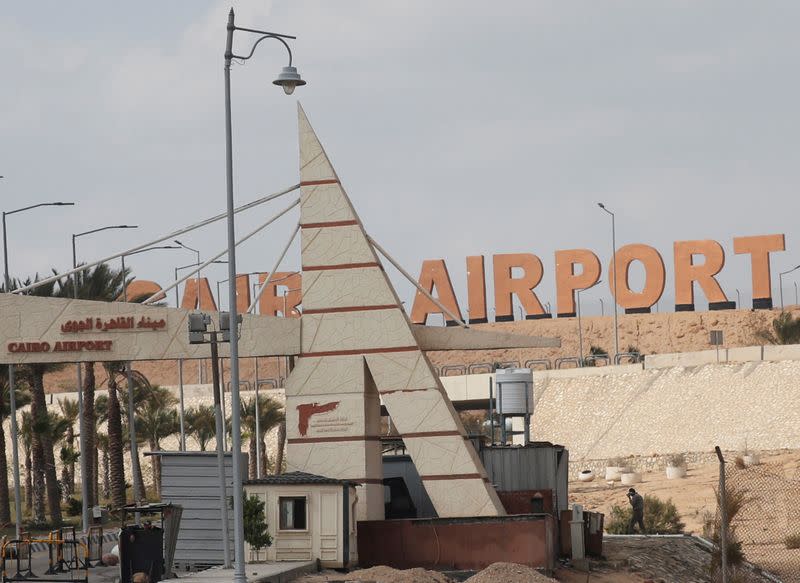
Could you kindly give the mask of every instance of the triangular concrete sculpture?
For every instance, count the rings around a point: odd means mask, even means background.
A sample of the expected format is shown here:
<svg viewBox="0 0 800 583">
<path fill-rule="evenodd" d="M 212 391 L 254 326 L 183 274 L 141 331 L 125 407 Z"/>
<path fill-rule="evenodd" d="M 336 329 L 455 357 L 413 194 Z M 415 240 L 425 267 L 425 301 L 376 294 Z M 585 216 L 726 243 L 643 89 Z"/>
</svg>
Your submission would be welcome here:
<svg viewBox="0 0 800 583">
<path fill-rule="evenodd" d="M 303 314 L 301 320 L 301 355 L 286 385 L 287 405 L 288 469 L 302 471 L 359 482 L 358 519 L 383 519 L 384 501 L 380 436 L 380 401 L 385 405 L 408 450 L 439 517 L 503 515 L 504 509 L 442 386 L 417 341 L 411 325 L 373 247 L 368 240 L 362 224 L 303 110 L 299 108 Z"/>
</svg>

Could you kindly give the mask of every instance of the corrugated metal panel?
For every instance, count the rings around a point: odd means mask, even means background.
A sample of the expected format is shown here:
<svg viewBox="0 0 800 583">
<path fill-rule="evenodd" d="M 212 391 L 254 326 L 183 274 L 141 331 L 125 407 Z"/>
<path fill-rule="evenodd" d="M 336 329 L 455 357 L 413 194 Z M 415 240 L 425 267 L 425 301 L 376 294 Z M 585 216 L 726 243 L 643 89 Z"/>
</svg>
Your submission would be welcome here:
<svg viewBox="0 0 800 583">
<path fill-rule="evenodd" d="M 568 450 L 560 446 L 542 445 L 535 445 L 524 447 L 485 447 L 480 449 L 480 457 L 493 484 L 501 491 L 539 490 L 546 489 L 553 490 L 556 495 L 556 507 L 560 510 L 568 508 Z"/>
<path fill-rule="evenodd" d="M 417 516 L 420 518 L 437 518 L 438 515 L 425 489 L 414 464 L 411 460 L 410 456 L 400 455 L 402 456 L 385 456 L 383 459 L 383 472 L 384 478 L 397 477 L 403 478 L 408 489 L 413 502 L 417 510 Z"/>
<path fill-rule="evenodd" d="M 212 452 L 161 452 L 162 466 L 162 501 L 182 505 L 183 513 L 175 553 L 175 562 L 182 571 L 194 565 L 221 565 L 223 561 L 222 528 L 221 524 L 218 473 L 216 454 Z M 232 453 L 226 453 L 225 458 L 226 493 L 229 499 L 232 495 Z M 233 553 L 233 512 L 229 510 L 228 538 Z M 242 453 L 242 478 L 246 479 L 247 455 Z"/>
</svg>

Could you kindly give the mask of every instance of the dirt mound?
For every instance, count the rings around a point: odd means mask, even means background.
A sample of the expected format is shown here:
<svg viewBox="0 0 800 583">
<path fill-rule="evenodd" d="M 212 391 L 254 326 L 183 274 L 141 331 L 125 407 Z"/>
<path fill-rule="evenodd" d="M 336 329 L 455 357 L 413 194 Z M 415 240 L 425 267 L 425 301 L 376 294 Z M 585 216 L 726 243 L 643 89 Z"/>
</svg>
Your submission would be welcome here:
<svg viewBox="0 0 800 583">
<path fill-rule="evenodd" d="M 467 583 L 553 583 L 555 580 L 540 574 L 535 570 L 527 566 L 511 563 L 494 563 L 477 574 L 467 579 Z"/>
<path fill-rule="evenodd" d="M 452 579 L 440 573 L 419 568 L 400 570 L 384 566 L 379 566 L 353 571 L 347 574 L 337 573 L 304 577 L 298 581 L 302 583 L 322 583 L 328 581 L 342 582 L 340 581 L 371 583 L 454 583 Z"/>
</svg>

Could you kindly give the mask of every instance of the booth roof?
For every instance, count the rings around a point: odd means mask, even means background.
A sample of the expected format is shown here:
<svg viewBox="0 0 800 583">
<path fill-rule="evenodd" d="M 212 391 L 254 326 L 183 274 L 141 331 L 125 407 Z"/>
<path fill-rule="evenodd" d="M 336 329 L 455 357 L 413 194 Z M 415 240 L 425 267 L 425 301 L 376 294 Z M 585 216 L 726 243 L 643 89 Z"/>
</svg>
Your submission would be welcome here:
<svg viewBox="0 0 800 583">
<path fill-rule="evenodd" d="M 311 484 L 337 484 L 344 485 L 346 484 L 356 486 L 358 483 L 350 480 L 342 480 L 313 474 L 295 471 L 282 474 L 265 476 L 264 478 L 248 480 L 244 481 L 244 485 L 288 485 Z"/>
</svg>

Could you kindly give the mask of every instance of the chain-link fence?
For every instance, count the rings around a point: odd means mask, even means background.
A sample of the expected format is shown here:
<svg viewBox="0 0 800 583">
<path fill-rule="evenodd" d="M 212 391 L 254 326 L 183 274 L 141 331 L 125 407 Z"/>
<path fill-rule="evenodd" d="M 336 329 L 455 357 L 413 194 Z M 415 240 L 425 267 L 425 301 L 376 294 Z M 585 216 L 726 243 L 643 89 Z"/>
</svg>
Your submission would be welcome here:
<svg viewBox="0 0 800 583">
<path fill-rule="evenodd" d="M 774 463 L 760 463 L 756 454 L 724 459 L 718 449 L 720 464 L 720 483 L 716 490 L 718 502 L 716 516 L 708 520 L 705 533 L 717 546 L 712 565 L 712 581 L 724 583 L 748 583 L 752 581 L 764 581 L 765 577 L 752 569 L 747 563 L 760 567 L 784 583 L 800 583 L 800 468 Z M 723 563 L 728 565 L 723 575 Z M 722 540 L 727 544 L 719 545 Z"/>
</svg>

